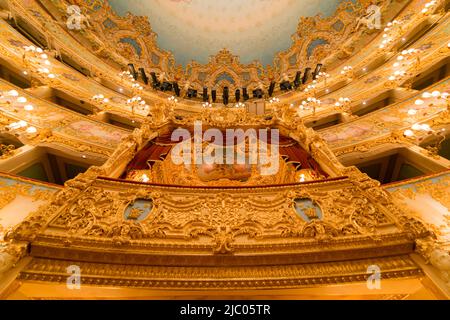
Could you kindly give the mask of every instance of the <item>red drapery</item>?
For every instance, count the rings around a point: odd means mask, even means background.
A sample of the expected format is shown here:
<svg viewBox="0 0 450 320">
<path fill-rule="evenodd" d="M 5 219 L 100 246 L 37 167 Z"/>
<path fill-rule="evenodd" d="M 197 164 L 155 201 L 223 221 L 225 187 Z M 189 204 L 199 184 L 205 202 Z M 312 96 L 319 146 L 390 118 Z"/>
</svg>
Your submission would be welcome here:
<svg viewBox="0 0 450 320">
<path fill-rule="evenodd" d="M 149 142 L 135 157 L 128 165 L 123 176 L 125 178 L 130 170 L 147 170 L 155 161 L 162 161 L 170 154 L 171 150 L 179 141 L 173 142 L 171 139 L 171 134 L 161 136 Z M 328 175 L 323 171 L 318 163 L 294 140 L 284 136 L 280 136 L 278 141 L 280 155 L 287 163 L 292 164 L 299 170 L 302 169 L 311 169 L 323 176 L 327 177 Z M 272 143 L 270 133 L 267 135 L 267 142 Z M 227 141 L 225 133 L 223 142 Z"/>
</svg>

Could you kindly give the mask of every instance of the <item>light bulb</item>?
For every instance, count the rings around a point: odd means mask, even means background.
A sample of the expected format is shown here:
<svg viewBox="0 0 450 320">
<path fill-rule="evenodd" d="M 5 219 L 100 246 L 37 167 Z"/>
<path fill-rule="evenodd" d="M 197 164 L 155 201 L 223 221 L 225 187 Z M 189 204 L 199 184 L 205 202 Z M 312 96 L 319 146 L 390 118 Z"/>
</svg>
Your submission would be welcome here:
<svg viewBox="0 0 450 320">
<path fill-rule="evenodd" d="M 442 94 L 438 91 L 433 91 L 432 94 L 433 97 L 438 97 Z"/>
<path fill-rule="evenodd" d="M 16 122 L 14 122 L 10 124 L 9 123 L 8 127 L 13 130 L 18 129 L 20 128 L 20 124 Z"/>
<path fill-rule="evenodd" d="M 31 105 L 25 105 L 24 108 L 24 110 L 29 111 L 31 111 L 35 108 Z"/>
<path fill-rule="evenodd" d="M 423 105 L 424 103 L 424 101 L 420 99 L 417 99 L 415 102 L 416 105 Z"/>
<path fill-rule="evenodd" d="M 32 134 L 37 132 L 37 129 L 34 127 L 30 127 L 26 129 L 26 131 L 28 134 Z"/>
<path fill-rule="evenodd" d="M 26 103 L 27 101 L 28 100 L 24 97 L 19 97 L 18 99 L 17 97 L 17 102 L 22 103 Z"/>
<path fill-rule="evenodd" d="M 409 130 L 406 130 L 405 129 L 404 134 L 406 137 L 410 137 L 414 136 L 414 132 L 413 131 L 408 129 Z"/>
</svg>

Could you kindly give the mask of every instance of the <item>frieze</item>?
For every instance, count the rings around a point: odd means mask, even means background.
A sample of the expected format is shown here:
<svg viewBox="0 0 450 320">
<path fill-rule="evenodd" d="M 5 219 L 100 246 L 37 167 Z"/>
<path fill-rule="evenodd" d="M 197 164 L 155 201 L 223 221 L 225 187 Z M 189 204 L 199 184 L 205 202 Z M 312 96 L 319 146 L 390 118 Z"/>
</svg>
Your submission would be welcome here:
<svg viewBox="0 0 450 320">
<path fill-rule="evenodd" d="M 370 259 L 347 262 L 338 262 L 307 265 L 270 266 L 229 268 L 213 267 L 150 267 L 123 265 L 114 265 L 78 262 L 83 272 L 83 284 L 100 286 L 132 287 L 166 289 L 207 290 L 219 289 L 223 290 L 246 289 L 296 288 L 300 287 L 360 282 L 368 281 L 367 266 L 376 263 L 383 271 L 383 279 L 422 277 L 422 272 L 408 256 L 401 256 L 374 260 Z M 20 280 L 56 282 L 65 283 L 67 278 L 67 261 L 34 258 L 19 276 Z"/>
</svg>

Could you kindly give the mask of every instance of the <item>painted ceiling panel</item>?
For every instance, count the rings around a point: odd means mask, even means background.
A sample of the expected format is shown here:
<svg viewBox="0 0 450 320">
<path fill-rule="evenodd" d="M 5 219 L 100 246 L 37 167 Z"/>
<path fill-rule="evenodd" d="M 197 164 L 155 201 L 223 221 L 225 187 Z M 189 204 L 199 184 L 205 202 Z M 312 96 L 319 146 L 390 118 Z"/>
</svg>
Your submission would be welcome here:
<svg viewBox="0 0 450 320">
<path fill-rule="evenodd" d="M 203 63 L 207 63 L 210 56 L 225 48 L 229 49 L 233 54 L 240 56 L 242 63 L 249 63 L 255 60 L 261 61 L 264 65 L 271 64 L 277 52 L 288 49 L 292 45 L 291 35 L 295 33 L 301 16 L 314 16 L 320 13 L 324 16 L 332 15 L 342 0 L 131 0 L 109 0 L 110 5 L 118 14 L 123 16 L 130 12 L 135 15 L 147 16 L 153 29 L 158 35 L 158 44 L 162 49 L 169 50 L 173 53 L 177 62 L 184 65 L 193 60 Z"/>
</svg>

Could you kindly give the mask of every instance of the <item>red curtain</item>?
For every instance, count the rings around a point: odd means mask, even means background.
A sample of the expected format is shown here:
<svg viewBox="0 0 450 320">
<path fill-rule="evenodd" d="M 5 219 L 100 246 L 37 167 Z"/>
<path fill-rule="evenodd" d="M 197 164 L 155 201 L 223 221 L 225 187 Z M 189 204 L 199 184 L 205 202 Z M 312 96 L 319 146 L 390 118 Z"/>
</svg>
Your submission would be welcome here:
<svg viewBox="0 0 450 320">
<path fill-rule="evenodd" d="M 171 139 L 171 134 L 166 134 L 168 135 L 161 136 L 149 142 L 135 157 L 128 165 L 123 176 L 125 178 L 130 170 L 145 170 L 156 161 L 163 161 L 169 154 L 173 146 L 180 142 L 173 142 Z M 317 173 L 326 177 L 328 176 L 321 168 L 317 162 L 294 140 L 284 136 L 280 136 L 278 141 L 280 155 L 286 162 L 294 165 L 299 169 L 312 169 Z M 272 142 L 270 132 L 267 136 L 267 141 L 268 143 Z M 226 138 L 224 132 L 224 143 Z"/>
</svg>

